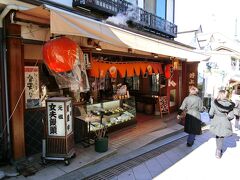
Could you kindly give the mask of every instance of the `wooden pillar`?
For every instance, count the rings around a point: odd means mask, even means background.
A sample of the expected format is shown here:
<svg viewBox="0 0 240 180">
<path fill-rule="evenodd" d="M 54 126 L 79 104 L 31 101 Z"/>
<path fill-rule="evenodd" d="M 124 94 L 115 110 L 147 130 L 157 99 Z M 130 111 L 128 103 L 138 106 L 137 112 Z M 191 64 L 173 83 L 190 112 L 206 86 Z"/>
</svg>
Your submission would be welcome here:
<svg viewBox="0 0 240 180">
<path fill-rule="evenodd" d="M 7 132 L 7 128 L 4 127 L 8 126 L 5 124 L 7 123 L 6 119 L 6 103 L 5 88 L 4 63 L 4 52 L 3 54 L 4 48 L 6 46 L 3 46 L 4 38 L 3 40 L 4 33 L 3 28 L 0 28 L 0 52 L 1 50 L 0 55 L 0 113 L 0 132 L 2 135 L 2 139 L 1 137 L 2 143 L 1 145 L 0 143 L 0 152 L 2 152 L 2 154 L 0 154 L 0 161 L 7 161 L 9 157 L 8 154 L 8 148 Z"/>
<path fill-rule="evenodd" d="M 14 161 L 21 158 L 25 156 L 25 149 L 24 126 L 24 92 L 23 94 L 24 86 L 24 74 L 23 67 L 22 54 L 21 32 L 21 26 L 14 24 L 9 24 L 6 26 L 7 30 L 7 40 L 6 44 L 7 46 L 8 77 L 9 99 L 9 113 L 11 117 L 10 121 L 11 127 L 12 152 Z"/>
<path fill-rule="evenodd" d="M 186 62 L 182 62 L 182 102 L 183 100 L 188 94 L 187 77 L 188 79 L 187 74 L 187 63 Z"/>
</svg>

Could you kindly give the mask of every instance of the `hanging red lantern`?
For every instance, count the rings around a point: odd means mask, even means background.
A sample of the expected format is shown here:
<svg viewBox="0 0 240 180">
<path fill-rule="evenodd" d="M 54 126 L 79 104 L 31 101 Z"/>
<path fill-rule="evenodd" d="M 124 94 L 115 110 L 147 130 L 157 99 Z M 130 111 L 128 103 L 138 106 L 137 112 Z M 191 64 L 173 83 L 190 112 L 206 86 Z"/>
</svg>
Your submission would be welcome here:
<svg viewBox="0 0 240 180">
<path fill-rule="evenodd" d="M 77 58 L 78 52 L 78 46 L 75 42 L 68 38 L 64 37 L 60 37 L 52 40 L 49 40 L 43 47 L 43 56 L 44 60 L 48 67 L 50 69 L 57 73 L 61 72 L 65 72 L 70 71 L 72 70 L 75 62 L 78 57 Z"/>
<path fill-rule="evenodd" d="M 165 67 L 165 77 L 168 79 L 172 77 L 173 75 L 173 68 L 172 64 L 167 64 Z"/>
</svg>

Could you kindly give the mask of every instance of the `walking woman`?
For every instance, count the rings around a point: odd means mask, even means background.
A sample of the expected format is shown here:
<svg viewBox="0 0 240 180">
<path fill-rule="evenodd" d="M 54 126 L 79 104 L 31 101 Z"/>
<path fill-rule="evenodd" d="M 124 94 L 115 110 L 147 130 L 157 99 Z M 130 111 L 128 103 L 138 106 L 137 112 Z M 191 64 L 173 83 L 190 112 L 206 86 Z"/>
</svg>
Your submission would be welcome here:
<svg viewBox="0 0 240 180">
<path fill-rule="evenodd" d="M 225 90 L 220 90 L 216 99 L 211 103 L 211 107 L 209 113 L 210 119 L 211 117 L 210 132 L 212 132 L 216 137 L 216 158 L 221 158 L 222 156 L 222 151 L 224 139 L 224 137 L 231 136 L 232 134 L 232 126 L 230 120 L 232 120 L 234 118 L 234 114 L 233 109 L 235 105 L 234 103 L 226 99 L 226 94 L 227 94 Z"/>
<path fill-rule="evenodd" d="M 240 100 L 235 100 L 235 106 L 233 110 L 234 111 L 235 119 L 235 131 L 238 131 L 240 127 L 239 125 L 240 111 Z"/>
<path fill-rule="evenodd" d="M 184 127 L 184 131 L 189 134 L 187 140 L 187 146 L 190 147 L 194 144 L 195 136 L 201 134 L 201 127 L 200 112 L 204 110 L 203 105 L 203 103 L 201 99 L 197 94 L 198 94 L 198 90 L 196 87 L 192 86 L 189 89 L 189 96 L 188 96 L 184 99 L 180 108 L 178 114 L 177 118 L 179 119 L 180 118 L 180 114 L 184 111 L 186 111 L 185 123 Z"/>
</svg>

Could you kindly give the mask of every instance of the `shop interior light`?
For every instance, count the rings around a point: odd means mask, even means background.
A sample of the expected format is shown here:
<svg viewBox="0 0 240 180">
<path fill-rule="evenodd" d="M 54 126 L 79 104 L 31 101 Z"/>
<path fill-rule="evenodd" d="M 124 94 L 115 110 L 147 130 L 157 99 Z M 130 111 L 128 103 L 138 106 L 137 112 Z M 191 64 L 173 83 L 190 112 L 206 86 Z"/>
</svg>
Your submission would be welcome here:
<svg viewBox="0 0 240 180">
<path fill-rule="evenodd" d="M 158 58 L 158 54 L 152 53 L 152 54 L 154 58 Z"/>
<path fill-rule="evenodd" d="M 102 51 L 102 49 L 100 45 L 98 43 L 97 45 L 96 43 L 95 48 L 97 51 Z"/>
<path fill-rule="evenodd" d="M 132 48 L 128 48 L 128 53 L 132 54 L 134 52 Z"/>
</svg>

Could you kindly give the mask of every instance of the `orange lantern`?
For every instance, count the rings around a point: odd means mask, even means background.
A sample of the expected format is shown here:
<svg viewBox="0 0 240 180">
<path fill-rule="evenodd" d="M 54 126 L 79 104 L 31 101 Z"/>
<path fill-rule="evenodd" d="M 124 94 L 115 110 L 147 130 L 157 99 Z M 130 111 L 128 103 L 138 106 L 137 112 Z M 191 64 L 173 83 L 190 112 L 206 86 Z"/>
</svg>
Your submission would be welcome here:
<svg viewBox="0 0 240 180">
<path fill-rule="evenodd" d="M 167 64 L 165 67 L 165 77 L 168 79 L 172 77 L 173 75 L 173 68 L 172 64 Z"/>
<path fill-rule="evenodd" d="M 43 57 L 45 62 L 49 68 L 50 69 L 57 73 L 71 71 L 73 68 L 75 62 L 78 57 L 77 58 L 78 52 L 78 46 L 75 42 L 68 38 L 64 37 L 60 37 L 52 40 L 49 40 L 43 47 Z"/>
</svg>

